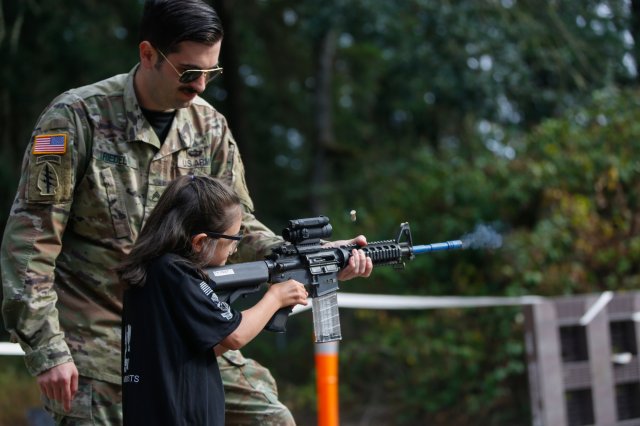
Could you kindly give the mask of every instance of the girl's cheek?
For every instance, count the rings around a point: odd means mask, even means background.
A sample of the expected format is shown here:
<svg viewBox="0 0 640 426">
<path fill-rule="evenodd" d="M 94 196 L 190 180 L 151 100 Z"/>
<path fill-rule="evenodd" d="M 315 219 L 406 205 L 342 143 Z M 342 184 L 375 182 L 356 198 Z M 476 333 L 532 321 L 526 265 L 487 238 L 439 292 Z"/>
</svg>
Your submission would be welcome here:
<svg viewBox="0 0 640 426">
<path fill-rule="evenodd" d="M 222 266 L 226 263 L 227 259 L 227 255 L 222 255 L 216 250 L 214 250 L 214 252 L 211 257 L 210 266 Z"/>
</svg>

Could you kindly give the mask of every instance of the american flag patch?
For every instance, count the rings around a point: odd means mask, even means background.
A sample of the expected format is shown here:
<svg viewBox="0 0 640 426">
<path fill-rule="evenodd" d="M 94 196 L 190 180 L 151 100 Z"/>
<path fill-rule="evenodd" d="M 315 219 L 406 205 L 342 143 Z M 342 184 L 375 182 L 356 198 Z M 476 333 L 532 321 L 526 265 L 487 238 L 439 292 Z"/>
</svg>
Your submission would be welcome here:
<svg viewBox="0 0 640 426">
<path fill-rule="evenodd" d="M 35 136 L 34 142 L 32 150 L 32 154 L 36 155 L 43 154 L 66 154 L 66 146 L 67 134 L 46 134 Z"/>
</svg>

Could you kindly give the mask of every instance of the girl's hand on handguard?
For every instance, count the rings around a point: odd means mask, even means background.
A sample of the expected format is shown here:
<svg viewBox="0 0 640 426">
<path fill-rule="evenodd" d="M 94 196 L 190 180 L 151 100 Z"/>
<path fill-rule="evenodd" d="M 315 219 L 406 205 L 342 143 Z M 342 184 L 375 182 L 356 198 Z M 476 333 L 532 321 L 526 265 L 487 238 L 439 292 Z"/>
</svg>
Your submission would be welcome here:
<svg viewBox="0 0 640 426">
<path fill-rule="evenodd" d="M 338 280 L 343 281 L 358 277 L 369 277 L 373 269 L 373 264 L 371 258 L 367 257 L 362 250 L 353 249 L 347 266 L 338 273 Z M 324 246 L 329 247 L 336 247 L 354 245 L 363 246 L 367 246 L 366 236 L 360 235 L 350 240 L 342 240 L 329 242 Z"/>
</svg>

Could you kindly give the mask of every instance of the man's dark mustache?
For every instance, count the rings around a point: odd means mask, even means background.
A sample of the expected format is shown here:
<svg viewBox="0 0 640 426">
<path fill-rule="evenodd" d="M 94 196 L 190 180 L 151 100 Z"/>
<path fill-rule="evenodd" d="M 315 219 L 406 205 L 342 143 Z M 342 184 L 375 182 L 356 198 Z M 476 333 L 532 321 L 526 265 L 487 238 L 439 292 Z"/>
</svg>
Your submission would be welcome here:
<svg viewBox="0 0 640 426">
<path fill-rule="evenodd" d="M 197 90 L 191 87 L 187 86 L 183 87 L 180 90 L 191 94 L 195 94 L 199 95 L 202 93 Z"/>
</svg>

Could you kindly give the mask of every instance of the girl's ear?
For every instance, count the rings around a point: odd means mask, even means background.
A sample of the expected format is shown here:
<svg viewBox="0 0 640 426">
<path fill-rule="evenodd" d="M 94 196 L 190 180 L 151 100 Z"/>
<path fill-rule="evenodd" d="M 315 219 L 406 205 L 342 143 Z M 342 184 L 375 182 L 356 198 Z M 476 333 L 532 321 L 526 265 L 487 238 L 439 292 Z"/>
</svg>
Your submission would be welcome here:
<svg viewBox="0 0 640 426">
<path fill-rule="evenodd" d="M 198 253 L 200 253 L 203 247 L 205 239 L 208 237 L 205 233 L 201 233 L 192 237 L 191 241 L 192 245 L 193 252 Z"/>
</svg>

